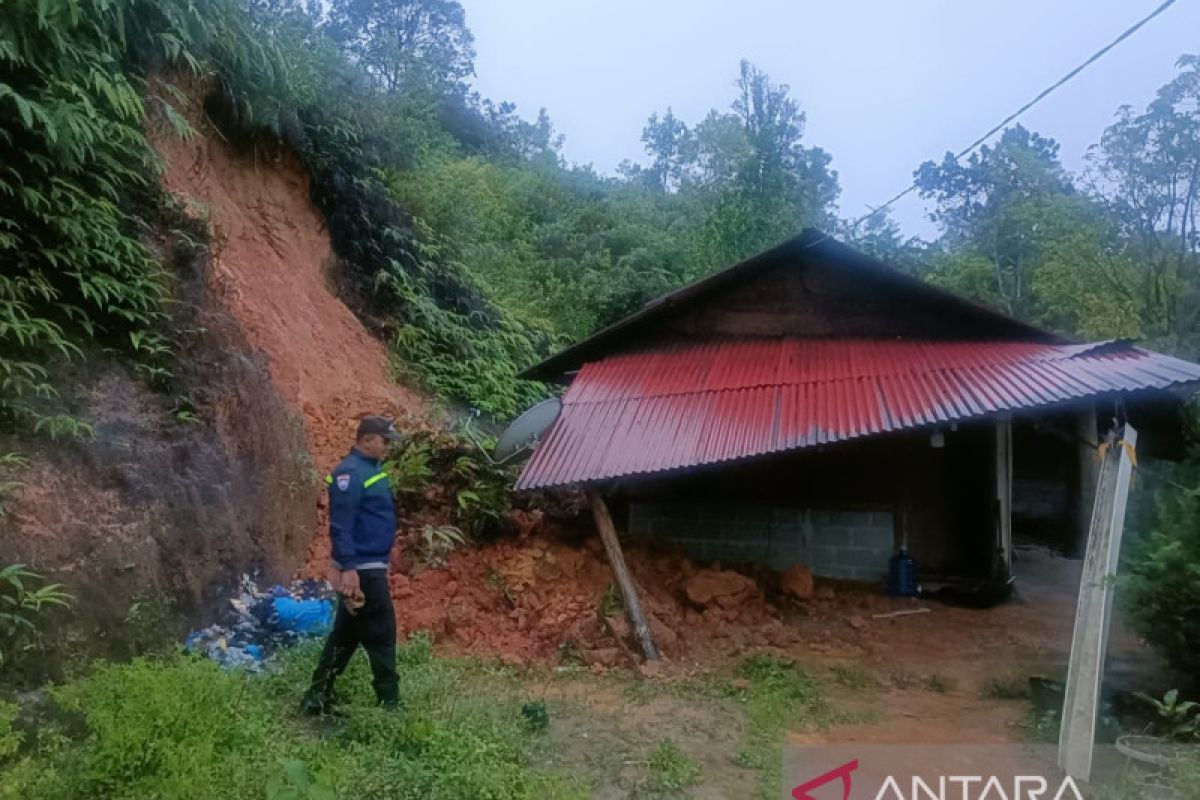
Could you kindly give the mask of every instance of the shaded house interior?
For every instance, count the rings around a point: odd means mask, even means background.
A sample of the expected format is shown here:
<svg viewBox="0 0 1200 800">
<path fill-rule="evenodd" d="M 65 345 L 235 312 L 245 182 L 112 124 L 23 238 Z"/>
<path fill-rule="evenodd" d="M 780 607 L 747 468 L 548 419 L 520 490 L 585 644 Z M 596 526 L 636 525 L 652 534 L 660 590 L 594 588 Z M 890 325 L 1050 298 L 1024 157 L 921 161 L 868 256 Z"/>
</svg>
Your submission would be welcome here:
<svg viewBox="0 0 1200 800">
<path fill-rule="evenodd" d="M 1176 457 L 1183 393 L 1200 379 L 1200 366 L 1117 342 L 1075 344 L 924 283 L 810 229 L 788 242 L 664 297 L 529 370 L 525 376 L 568 384 L 559 417 L 543 436 L 518 483 L 519 490 L 585 486 L 607 496 L 620 526 L 629 534 L 677 544 L 702 561 L 763 563 L 780 570 L 801 562 L 825 577 L 878 581 L 897 547 L 907 547 L 926 582 L 1008 578 L 1014 538 L 1038 540 L 1068 553 L 1079 550 L 1090 518 L 1097 444 L 1115 420 L 1131 422 L 1140 431 L 1139 457 Z"/>
</svg>

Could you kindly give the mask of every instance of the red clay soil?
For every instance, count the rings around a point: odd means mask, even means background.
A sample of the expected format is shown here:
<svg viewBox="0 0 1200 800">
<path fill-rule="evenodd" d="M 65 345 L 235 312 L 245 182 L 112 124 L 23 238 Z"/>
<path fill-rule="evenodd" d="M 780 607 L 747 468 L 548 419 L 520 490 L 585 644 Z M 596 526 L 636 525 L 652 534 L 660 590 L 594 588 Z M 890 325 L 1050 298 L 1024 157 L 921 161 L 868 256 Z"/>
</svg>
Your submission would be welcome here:
<svg viewBox="0 0 1200 800">
<path fill-rule="evenodd" d="M 243 328 L 249 344 L 265 356 L 270 376 L 286 402 L 302 417 L 309 438 L 313 469 L 322 475 L 344 455 L 358 417 L 372 412 L 395 416 L 400 427 L 416 425 L 429 406 L 420 396 L 390 380 L 388 354 L 383 344 L 369 333 L 351 311 L 331 290 L 327 271 L 334 260 L 325 222 L 310 200 L 309 177 L 291 155 L 249 158 L 210 133 L 203 121 L 193 118 L 192 123 L 202 134 L 185 140 L 164 131 L 151 136 L 166 166 L 162 181 L 166 189 L 208 220 L 212 236 L 211 265 L 207 278 L 210 300 L 226 307 Z M 308 561 L 322 563 L 327 552 L 327 537 L 317 535 Z M 314 507 L 313 531 L 323 528 L 324 511 Z"/>
<path fill-rule="evenodd" d="M 568 537 L 541 522 L 540 514 L 517 511 L 517 526 L 525 528 L 523 535 L 454 553 L 443 568 L 411 569 L 408 543 L 403 543 L 394 556 L 392 582 L 398 622 L 402 631 L 429 630 L 437 641 L 461 652 L 497 656 L 515 662 L 556 660 L 564 656 L 605 667 L 633 663 L 639 659 L 618 599 L 604 600 L 615 580 L 597 538 Z M 794 639 L 756 581 L 732 570 L 698 569 L 682 555 L 651 553 L 637 546 L 627 548 L 627 558 L 658 646 L 672 661 L 734 651 L 752 645 L 784 646 Z"/>
</svg>

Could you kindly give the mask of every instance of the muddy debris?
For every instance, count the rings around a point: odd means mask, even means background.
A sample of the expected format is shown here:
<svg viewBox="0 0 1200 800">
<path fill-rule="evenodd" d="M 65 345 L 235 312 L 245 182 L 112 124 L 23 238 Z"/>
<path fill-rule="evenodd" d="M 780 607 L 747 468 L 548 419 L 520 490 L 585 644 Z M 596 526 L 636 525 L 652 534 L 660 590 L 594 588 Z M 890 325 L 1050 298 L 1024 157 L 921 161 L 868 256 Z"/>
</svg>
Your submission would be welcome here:
<svg viewBox="0 0 1200 800">
<path fill-rule="evenodd" d="M 779 583 L 781 591 L 785 594 L 799 600 L 808 600 L 814 597 L 814 579 L 811 569 L 804 565 L 796 564 L 780 574 Z"/>
<path fill-rule="evenodd" d="M 582 537 L 573 542 L 541 518 L 522 534 L 454 552 L 440 568 L 412 568 L 403 539 L 393 557 L 391 583 L 399 630 L 406 633 L 428 629 L 439 644 L 453 651 L 506 658 L 518 662 L 556 662 L 570 654 L 587 667 L 634 666 L 642 656 L 615 590 L 613 575 L 601 548 L 593 545 L 594 537 Z M 735 569 L 699 568 L 680 554 L 656 552 L 637 544 L 627 548 L 626 556 L 639 591 L 653 638 L 664 658 L 672 661 L 734 652 L 756 645 L 786 646 L 796 634 L 781 622 L 779 610 L 766 598 L 758 580 Z"/>
<path fill-rule="evenodd" d="M 687 597 L 697 606 L 707 609 L 715 604 L 723 608 L 732 608 L 744 601 L 756 596 L 761 598 L 761 590 L 752 578 L 732 570 L 723 570 L 715 568 L 699 571 L 688 580 L 685 587 Z"/>
</svg>

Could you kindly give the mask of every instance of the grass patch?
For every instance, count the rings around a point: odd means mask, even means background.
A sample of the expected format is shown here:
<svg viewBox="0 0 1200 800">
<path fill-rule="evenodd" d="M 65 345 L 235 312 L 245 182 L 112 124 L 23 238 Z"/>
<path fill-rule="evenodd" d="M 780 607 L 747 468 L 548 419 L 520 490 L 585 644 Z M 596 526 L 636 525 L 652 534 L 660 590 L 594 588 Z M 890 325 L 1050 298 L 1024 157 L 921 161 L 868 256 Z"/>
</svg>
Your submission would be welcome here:
<svg viewBox="0 0 1200 800">
<path fill-rule="evenodd" d="M 663 798 L 681 796 L 683 791 L 699 783 L 701 778 L 701 768 L 670 739 L 663 739 L 650 754 L 647 765 L 650 775 L 648 793 L 639 793 L 639 796 L 658 797 Z"/>
<path fill-rule="evenodd" d="M 512 691 L 512 676 L 484 663 L 433 658 L 427 640 L 418 639 L 400 648 L 401 691 L 407 707 L 401 714 L 374 709 L 366 661 L 359 655 L 338 685 L 348 712 L 344 719 L 315 721 L 299 716 L 296 705 L 317 657 L 315 643 L 282 653 L 277 671 L 259 676 L 225 672 L 210 662 L 176 656 L 158 660 L 140 659 L 123 665 L 97 664 L 88 676 L 51 691 L 63 720 L 43 722 L 37 734 L 15 754 L 9 746 L 0 749 L 0 798 L 178 797 L 183 798 L 370 796 L 396 798 L 570 798 L 586 796 L 584 789 L 565 776 L 538 771 L 533 764 L 545 745 L 543 735 L 523 717 L 521 696 Z M 0 714 L 0 742 L 11 744 L 4 715 Z"/>
<path fill-rule="evenodd" d="M 782 739 L 788 731 L 823 727 L 834 722 L 853 721 L 852 715 L 836 714 L 822 701 L 817 683 L 790 660 L 757 653 L 742 661 L 733 673 L 713 674 L 686 681 L 656 682 L 646 681 L 634 682 L 625 689 L 625 696 L 635 703 L 645 703 L 656 697 L 667 695 L 697 702 L 708 700 L 733 701 L 744 713 L 748 726 L 746 736 L 732 760 L 736 766 L 757 772 L 755 797 L 772 800 L 779 796 L 782 767 Z M 866 712 L 864 720 L 872 715 Z"/>
<path fill-rule="evenodd" d="M 835 683 L 848 689 L 859 690 L 877 687 L 877 681 L 869 671 L 860 664 L 851 663 L 849 664 L 838 664 L 830 667 L 830 673 Z"/>
<path fill-rule="evenodd" d="M 1114 775 L 1106 776 L 1104 784 L 1095 787 L 1095 800 L 1141 800 L 1148 797 L 1169 797 L 1181 800 L 1195 800 L 1200 794 L 1200 757 L 1194 756 L 1155 770 L 1148 770 L 1128 762 Z"/>
<path fill-rule="evenodd" d="M 782 767 L 781 740 L 788 730 L 810 725 L 824 724 L 826 714 L 814 682 L 791 661 L 764 655 L 754 655 L 743 661 L 739 668 L 739 678 L 727 684 L 727 694 L 743 705 L 749 724 L 748 741 L 734 757 L 734 764 L 757 771 L 756 797 L 771 800 L 779 796 Z"/>
</svg>

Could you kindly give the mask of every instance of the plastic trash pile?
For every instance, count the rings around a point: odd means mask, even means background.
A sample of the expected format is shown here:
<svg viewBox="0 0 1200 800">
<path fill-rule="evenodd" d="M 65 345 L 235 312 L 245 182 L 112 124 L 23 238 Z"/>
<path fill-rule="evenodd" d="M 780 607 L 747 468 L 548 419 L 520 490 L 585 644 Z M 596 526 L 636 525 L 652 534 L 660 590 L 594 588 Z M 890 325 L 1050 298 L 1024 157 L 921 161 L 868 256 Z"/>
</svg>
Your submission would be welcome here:
<svg viewBox="0 0 1200 800">
<path fill-rule="evenodd" d="M 312 580 L 295 581 L 287 586 L 276 585 L 265 591 L 261 590 L 251 576 L 243 575 L 238 595 L 230 600 L 230 610 L 225 624 L 216 624 L 189 634 L 185 642 L 187 652 L 201 654 L 227 668 L 260 671 L 272 652 L 308 637 L 324 635 L 330 630 L 335 612 L 335 601 L 331 586 L 327 582 Z"/>
</svg>

